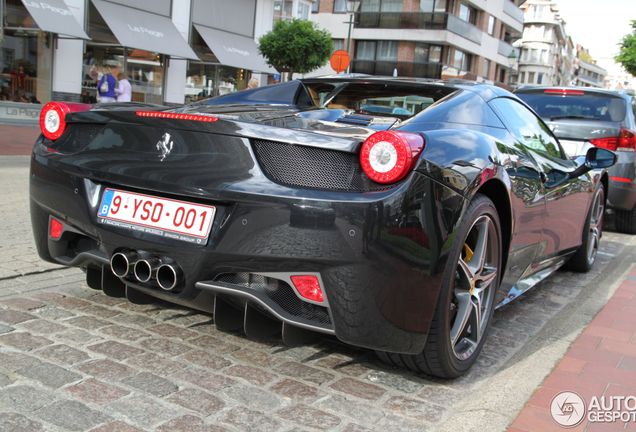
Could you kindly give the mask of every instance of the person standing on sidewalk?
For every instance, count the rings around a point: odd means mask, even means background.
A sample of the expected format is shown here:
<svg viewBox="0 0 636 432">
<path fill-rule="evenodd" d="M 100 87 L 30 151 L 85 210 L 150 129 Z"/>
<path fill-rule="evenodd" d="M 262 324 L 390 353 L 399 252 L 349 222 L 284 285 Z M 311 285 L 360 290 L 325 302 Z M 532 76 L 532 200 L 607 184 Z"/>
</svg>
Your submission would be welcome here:
<svg viewBox="0 0 636 432">
<path fill-rule="evenodd" d="M 104 66 L 103 71 L 103 75 L 98 84 L 98 89 L 100 96 L 100 103 L 115 102 L 115 95 L 114 90 L 116 86 L 116 79 L 112 76 L 112 72 L 110 66 Z"/>
<path fill-rule="evenodd" d="M 132 91 L 131 86 L 128 80 L 126 75 L 124 73 L 120 72 L 117 77 L 118 81 L 118 86 L 114 89 L 114 93 L 117 94 L 117 102 L 127 102 L 131 101 L 132 95 Z"/>
</svg>

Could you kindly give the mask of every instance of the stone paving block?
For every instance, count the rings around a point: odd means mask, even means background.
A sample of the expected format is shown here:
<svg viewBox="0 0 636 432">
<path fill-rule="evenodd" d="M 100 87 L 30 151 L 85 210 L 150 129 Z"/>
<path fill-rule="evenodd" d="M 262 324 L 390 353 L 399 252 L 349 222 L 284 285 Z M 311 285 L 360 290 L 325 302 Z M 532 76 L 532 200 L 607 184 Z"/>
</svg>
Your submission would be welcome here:
<svg viewBox="0 0 636 432">
<path fill-rule="evenodd" d="M 51 340 L 38 336 L 34 336 L 28 333 L 22 332 L 18 333 L 9 333 L 0 336 L 0 344 L 12 347 L 22 351 L 28 351 L 53 343 Z"/>
<path fill-rule="evenodd" d="M 118 400 L 106 406 L 105 411 L 108 413 L 115 413 L 128 419 L 134 419 L 134 425 L 145 430 L 151 430 L 158 425 L 168 421 L 179 415 L 179 411 L 162 403 L 160 403 L 155 399 L 145 396 L 134 396 Z"/>
<path fill-rule="evenodd" d="M 271 348 L 278 346 L 284 349 L 288 349 L 290 347 L 285 347 L 281 342 L 280 338 L 263 340 L 257 340 L 251 339 L 245 335 L 241 333 L 237 334 L 225 333 L 224 335 L 225 339 L 229 341 L 237 344 L 242 347 L 246 347 L 255 349 L 260 350 L 268 350 Z"/>
<path fill-rule="evenodd" d="M 30 332 L 40 334 L 49 335 L 63 331 L 68 329 L 68 327 L 56 323 L 45 319 L 37 319 L 37 320 L 25 322 L 20 324 L 20 328 L 21 328 Z"/>
<path fill-rule="evenodd" d="M 155 432 L 224 432 L 226 429 L 213 425 L 205 425 L 203 421 L 197 417 L 189 415 L 185 415 L 172 420 L 156 428 Z"/>
<path fill-rule="evenodd" d="M 300 425 L 315 429 L 326 430 L 336 427 L 341 423 L 341 419 L 338 417 L 323 411 L 302 404 L 298 404 L 291 407 L 280 410 L 274 414 L 279 418 L 284 419 Z"/>
<path fill-rule="evenodd" d="M 261 386 L 265 385 L 277 379 L 277 375 L 264 371 L 264 370 L 249 366 L 234 365 L 224 371 L 225 375 L 241 378 L 254 385 Z"/>
<path fill-rule="evenodd" d="M 270 390 L 282 396 L 293 400 L 297 402 L 311 403 L 323 395 L 325 394 L 316 388 L 294 380 L 288 379 L 284 379 L 268 387 Z"/>
<path fill-rule="evenodd" d="M 81 403 L 74 401 L 59 401 L 44 407 L 33 413 L 40 420 L 50 423 L 66 430 L 82 432 L 101 424 L 111 421 L 110 417 L 98 411 L 93 410 Z"/>
<path fill-rule="evenodd" d="M 150 336 L 150 334 L 143 331 L 128 327 L 117 325 L 113 325 L 99 329 L 99 333 L 111 337 L 128 341 L 136 341 Z"/>
<path fill-rule="evenodd" d="M 57 400 L 54 395 L 48 391 L 43 390 L 29 386 L 21 385 L 17 386 L 6 387 L 0 389 L 0 406 L 4 412 L 10 411 L 29 412 L 37 410 Z"/>
<path fill-rule="evenodd" d="M 333 370 L 331 371 L 353 377 L 358 377 L 363 374 L 371 372 L 372 370 L 350 359 L 332 355 L 315 361 L 313 365 L 323 368 Z"/>
<path fill-rule="evenodd" d="M 102 354 L 110 358 L 121 361 L 134 356 L 144 353 L 144 351 L 138 348 L 133 347 L 128 345 L 113 341 L 108 341 L 89 346 L 88 349 L 94 352 Z"/>
<path fill-rule="evenodd" d="M 278 397 L 270 392 L 261 389 L 243 385 L 241 384 L 235 384 L 227 389 L 223 392 L 226 396 L 234 400 L 239 404 L 247 408 L 262 412 L 269 412 L 278 408 L 282 402 Z"/>
<path fill-rule="evenodd" d="M 112 325 L 110 322 L 87 316 L 79 316 L 74 318 L 68 319 L 63 321 L 63 324 L 87 330 L 95 330 L 104 327 Z"/>
<path fill-rule="evenodd" d="M 12 325 L 26 321 L 37 319 L 37 316 L 29 313 L 14 310 L 6 309 L 4 310 L 0 310 L 0 322 Z"/>
<path fill-rule="evenodd" d="M 67 387 L 62 390 L 63 392 L 73 396 L 83 402 L 101 405 L 115 401 L 131 393 L 129 391 L 110 385 L 94 379 L 88 379 L 76 385 Z"/>
<path fill-rule="evenodd" d="M 139 342 L 138 345 L 139 345 L 149 350 L 154 351 L 165 356 L 175 356 L 186 353 L 191 350 L 191 348 L 183 344 L 164 339 L 150 338 Z"/>
<path fill-rule="evenodd" d="M 151 332 L 155 333 L 167 338 L 176 338 L 181 340 L 185 340 L 197 336 L 198 334 L 197 332 L 179 327 L 171 324 L 163 323 L 146 329 Z"/>
<path fill-rule="evenodd" d="M 14 309 L 29 310 L 40 308 L 45 306 L 45 304 L 39 301 L 32 300 L 23 298 L 13 298 L 6 300 L 0 300 L 0 305 L 6 306 L 6 307 Z"/>
<path fill-rule="evenodd" d="M 94 376 L 96 378 L 118 380 L 125 377 L 134 375 L 135 373 L 134 369 L 119 363 L 108 360 L 96 360 L 76 366 L 76 369 L 88 375 Z"/>
<path fill-rule="evenodd" d="M 385 390 L 375 385 L 349 378 L 344 378 L 330 385 L 329 387 L 342 392 L 364 399 L 373 401 L 378 399 L 387 392 Z"/>
<path fill-rule="evenodd" d="M 211 315 L 206 313 L 178 306 L 172 304 L 168 304 L 168 308 L 160 312 L 157 316 L 161 318 L 164 321 L 169 321 L 173 324 L 178 326 L 187 327 L 193 330 L 199 330 L 199 325 L 211 322 Z M 166 314 L 171 314 L 169 319 Z"/>
<path fill-rule="evenodd" d="M 273 432 L 278 430 L 282 427 L 280 422 L 257 411 L 253 411 L 243 407 L 237 407 L 228 411 L 221 419 L 222 422 L 230 425 L 243 432 Z"/>
<path fill-rule="evenodd" d="M 37 356 L 45 358 L 56 363 L 66 365 L 68 366 L 87 361 L 91 358 L 84 352 L 63 344 L 59 344 L 55 345 L 51 345 L 34 352 Z"/>
<path fill-rule="evenodd" d="M 0 373 L 0 387 L 5 387 L 10 385 L 14 383 L 14 380 L 10 378 L 6 375 L 4 373 Z"/>
<path fill-rule="evenodd" d="M 365 376 L 369 382 L 391 388 L 400 392 L 412 394 L 417 392 L 423 388 L 426 383 L 427 382 L 414 376 L 409 376 L 406 371 L 397 371 L 393 373 L 390 373 L 382 371 L 374 371 Z"/>
<path fill-rule="evenodd" d="M 449 388 L 444 385 L 426 385 L 417 395 L 417 397 L 431 401 L 432 401 L 442 406 L 448 407 L 452 407 L 464 397 L 466 396 L 466 393 Z"/>
<path fill-rule="evenodd" d="M 74 313 L 64 309 L 52 306 L 49 306 L 44 308 L 33 311 L 33 313 L 42 318 L 54 320 L 58 320 L 75 316 Z"/>
<path fill-rule="evenodd" d="M 215 396 L 201 390 L 189 388 L 185 388 L 165 398 L 165 401 L 175 404 L 201 415 L 206 416 L 216 413 L 225 407 L 225 402 Z"/>
<path fill-rule="evenodd" d="M 387 415 L 381 422 L 373 427 L 377 430 L 384 432 L 393 432 L 416 431 L 421 431 L 430 429 L 428 425 L 419 420 L 412 420 L 396 415 Z"/>
<path fill-rule="evenodd" d="M 335 375 L 315 368 L 294 362 L 287 362 L 275 368 L 276 371 L 284 375 L 304 380 L 319 385 L 334 379 Z"/>
<path fill-rule="evenodd" d="M 42 302 L 47 302 L 53 300 L 59 299 L 64 297 L 64 295 L 60 293 L 58 293 L 51 291 L 46 291 L 42 292 L 39 292 L 28 295 L 30 299 L 44 301 Z"/>
<path fill-rule="evenodd" d="M 175 392 L 178 390 L 178 386 L 169 380 L 147 372 L 142 372 L 134 376 L 122 379 L 121 382 L 126 385 L 136 388 L 157 397 L 162 397 Z"/>
<path fill-rule="evenodd" d="M 384 407 L 388 410 L 393 411 L 402 415 L 416 419 L 426 421 L 432 423 L 439 421 L 446 410 L 444 407 L 430 403 L 422 403 L 422 401 L 401 396 L 394 396 L 384 403 Z"/>
<path fill-rule="evenodd" d="M 41 432 L 45 431 L 44 426 L 40 423 L 30 420 L 24 415 L 12 412 L 4 412 L 0 414 L 0 432 Z"/>
<path fill-rule="evenodd" d="M 172 375 L 172 377 L 186 381 L 204 389 L 214 392 L 235 384 L 235 381 L 221 375 L 215 375 L 206 370 L 200 369 L 187 369 Z"/>
<path fill-rule="evenodd" d="M 81 346 L 86 346 L 93 343 L 99 342 L 103 340 L 103 338 L 85 331 L 76 329 L 69 329 L 52 335 L 52 337 L 58 340 L 69 343 L 74 344 Z"/>
<path fill-rule="evenodd" d="M 52 305 L 57 306 L 64 309 L 69 309 L 71 310 L 90 305 L 88 301 L 72 297 L 65 297 L 60 299 L 52 300 L 49 303 Z"/>
<path fill-rule="evenodd" d="M 18 373 L 23 376 L 39 382 L 45 386 L 56 389 L 81 379 L 81 375 L 71 372 L 59 366 L 49 363 L 42 363 L 37 365 L 22 369 Z"/>
<path fill-rule="evenodd" d="M 340 417 L 348 417 L 361 423 L 370 424 L 375 424 L 381 420 L 384 416 L 383 410 L 376 405 L 359 401 L 355 398 L 349 397 L 349 398 L 339 395 L 330 395 L 322 399 L 316 404 L 316 408 L 329 412 L 334 413 Z"/>
<path fill-rule="evenodd" d="M 186 368 L 185 364 L 164 358 L 154 353 L 146 353 L 126 360 L 126 364 L 153 372 L 160 375 L 170 375 Z"/>
<path fill-rule="evenodd" d="M 187 325 L 191 330 L 195 330 L 201 333 L 212 335 L 220 335 L 225 333 L 219 330 L 216 326 L 213 319 L 212 320 L 209 316 L 205 316 L 208 318 L 204 321 L 196 323 Z"/>
<path fill-rule="evenodd" d="M 91 430 L 90 432 L 146 432 L 121 421 L 115 421 Z"/>
<path fill-rule="evenodd" d="M 124 298 L 110 297 L 103 294 L 98 294 L 90 298 L 91 302 L 92 302 L 106 306 L 115 306 L 129 302 Z"/>
<path fill-rule="evenodd" d="M 235 359 L 241 362 L 247 363 L 254 366 L 259 367 L 266 368 L 270 368 L 282 362 L 282 360 L 267 353 L 248 348 L 241 348 L 240 350 L 232 352 L 230 355 Z"/>
<path fill-rule="evenodd" d="M 206 335 L 198 338 L 192 339 L 187 341 L 188 343 L 204 349 L 208 349 L 218 354 L 225 354 L 239 350 L 240 348 L 239 346 L 232 344 L 212 336 Z"/>
<path fill-rule="evenodd" d="M 156 320 L 151 318 L 146 317 L 141 315 L 127 314 L 121 314 L 111 318 L 111 320 L 123 325 L 131 325 L 143 328 L 151 327 L 157 324 Z"/>
<path fill-rule="evenodd" d="M 190 363 L 209 369 L 217 370 L 232 364 L 232 362 L 226 359 L 216 355 L 204 351 L 196 350 L 188 353 L 179 357 L 179 359 L 184 360 Z"/>
<path fill-rule="evenodd" d="M 109 318 L 120 314 L 121 312 L 101 306 L 97 305 L 91 305 L 78 309 L 78 311 L 89 315 L 98 317 L 103 318 Z"/>
<path fill-rule="evenodd" d="M 0 334 L 8 333 L 15 330 L 14 328 L 3 324 L 0 324 Z"/>
<path fill-rule="evenodd" d="M 9 372 L 15 372 L 21 369 L 39 364 L 42 362 L 38 359 L 25 354 L 12 352 L 0 352 L 0 368 L 1 368 Z"/>
<path fill-rule="evenodd" d="M 136 304 L 127 302 L 117 305 L 117 308 L 127 311 L 132 312 L 149 314 L 153 314 L 158 312 L 162 309 L 156 304 Z"/>
</svg>

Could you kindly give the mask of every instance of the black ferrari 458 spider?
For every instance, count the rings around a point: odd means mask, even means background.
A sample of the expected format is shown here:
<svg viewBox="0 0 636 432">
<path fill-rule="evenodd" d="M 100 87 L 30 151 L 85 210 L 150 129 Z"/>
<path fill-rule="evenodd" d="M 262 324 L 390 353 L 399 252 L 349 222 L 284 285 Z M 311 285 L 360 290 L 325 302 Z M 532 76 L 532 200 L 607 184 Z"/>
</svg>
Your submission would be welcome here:
<svg viewBox="0 0 636 432">
<path fill-rule="evenodd" d="M 293 81 L 209 99 L 177 109 L 138 103 L 89 105 L 51 102 L 41 110 L 41 136 L 33 147 L 30 190 L 32 224 L 39 254 L 46 261 L 84 268 L 89 287 L 139 303 L 161 299 L 214 314 L 215 325 L 224 330 L 241 330 L 254 339 L 280 334 L 286 344 L 301 344 L 316 332 L 332 335 L 347 343 L 376 350 L 383 360 L 439 377 L 456 377 L 468 371 L 482 348 L 496 308 L 512 300 L 565 263 L 575 271 L 588 271 L 594 263 L 600 239 L 608 179 L 605 170 L 616 162 L 614 153 L 597 147 L 575 160 L 569 159 L 545 123 L 513 94 L 496 87 L 470 83 L 354 76 Z"/>
</svg>

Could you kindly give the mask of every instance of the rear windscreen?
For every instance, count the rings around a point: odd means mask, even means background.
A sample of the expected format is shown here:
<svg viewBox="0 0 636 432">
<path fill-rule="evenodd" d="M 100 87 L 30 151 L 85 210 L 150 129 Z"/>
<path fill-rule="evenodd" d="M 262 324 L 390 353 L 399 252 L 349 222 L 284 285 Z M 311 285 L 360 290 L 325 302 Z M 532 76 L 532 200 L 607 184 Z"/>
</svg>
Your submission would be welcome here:
<svg viewBox="0 0 636 432">
<path fill-rule="evenodd" d="M 626 113 L 626 104 L 624 100 L 616 97 L 588 94 L 576 96 L 572 96 L 552 95 L 540 93 L 531 94 L 523 93 L 516 93 L 517 96 L 524 101 L 540 115 L 543 119 L 555 120 L 567 118 L 583 118 L 604 121 L 620 122 L 624 120 Z"/>
</svg>

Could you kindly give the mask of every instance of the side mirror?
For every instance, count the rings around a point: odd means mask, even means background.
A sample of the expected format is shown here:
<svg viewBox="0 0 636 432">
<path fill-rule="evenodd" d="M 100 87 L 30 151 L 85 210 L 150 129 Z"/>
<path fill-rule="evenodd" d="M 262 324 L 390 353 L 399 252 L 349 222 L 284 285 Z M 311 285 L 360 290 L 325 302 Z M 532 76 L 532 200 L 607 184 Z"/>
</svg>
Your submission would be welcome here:
<svg viewBox="0 0 636 432">
<path fill-rule="evenodd" d="M 588 149 L 584 163 L 568 175 L 570 179 L 578 177 L 594 169 L 599 169 L 608 168 L 616 164 L 617 160 L 617 155 L 611 151 L 601 148 L 595 147 Z"/>
</svg>

